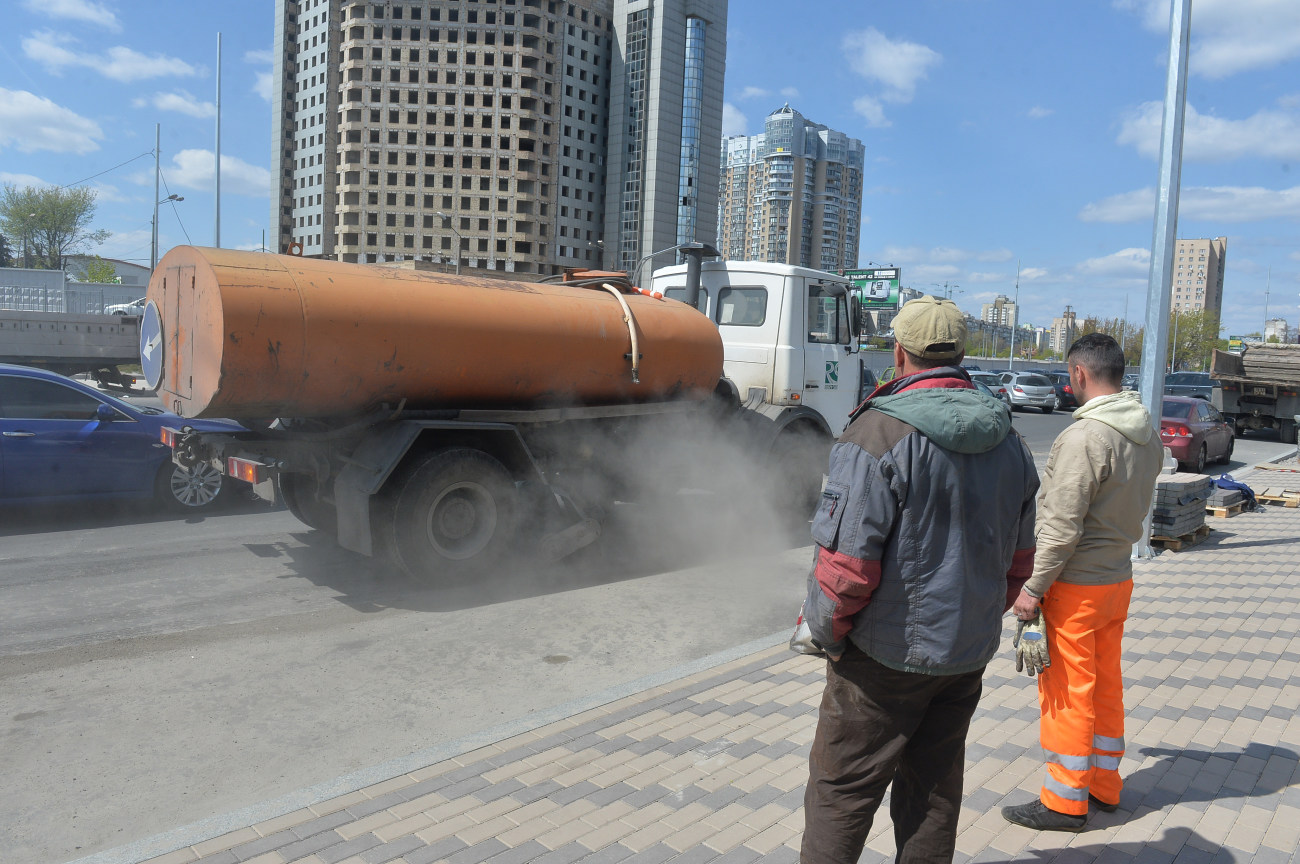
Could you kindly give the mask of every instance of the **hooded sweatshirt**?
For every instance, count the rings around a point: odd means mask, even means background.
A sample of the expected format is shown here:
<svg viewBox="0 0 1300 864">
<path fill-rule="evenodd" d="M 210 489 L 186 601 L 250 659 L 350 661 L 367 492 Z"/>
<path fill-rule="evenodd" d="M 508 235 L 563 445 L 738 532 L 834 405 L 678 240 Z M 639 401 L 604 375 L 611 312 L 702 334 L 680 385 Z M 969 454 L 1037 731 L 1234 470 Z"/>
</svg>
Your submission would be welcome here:
<svg viewBox="0 0 1300 864">
<path fill-rule="evenodd" d="M 962 369 L 944 368 L 917 373 L 882 387 L 854 412 L 854 418 L 832 450 L 828 482 L 812 524 L 816 553 L 804 614 L 815 640 L 834 656 L 843 652 L 849 642 L 878 662 L 895 669 L 926 674 L 959 674 L 984 667 L 997 650 L 1003 613 L 1028 576 L 1033 558 L 1034 497 L 1039 483 L 1032 459 L 1002 403 L 973 389 Z"/>
<path fill-rule="evenodd" d="M 1055 440 L 1044 472 L 1038 502 L 1034 572 L 1024 589 L 1040 598 L 1055 581 L 1084 585 L 1107 585 L 1125 581 L 1132 577 L 1131 548 L 1140 538 L 1163 459 L 1163 446 L 1152 425 L 1151 417 L 1135 391 L 1124 391 L 1091 399 L 1072 414 L 1076 421 Z"/>
</svg>

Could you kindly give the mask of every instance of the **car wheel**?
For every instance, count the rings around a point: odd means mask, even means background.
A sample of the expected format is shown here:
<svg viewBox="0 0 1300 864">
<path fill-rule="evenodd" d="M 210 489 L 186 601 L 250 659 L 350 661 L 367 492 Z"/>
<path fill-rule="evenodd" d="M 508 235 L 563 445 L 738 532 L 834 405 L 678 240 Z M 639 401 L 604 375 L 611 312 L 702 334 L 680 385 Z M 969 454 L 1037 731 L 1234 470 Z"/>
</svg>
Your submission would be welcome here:
<svg viewBox="0 0 1300 864">
<path fill-rule="evenodd" d="M 1062 400 L 1059 394 L 1054 398 L 1054 409 L 1059 410 L 1063 408 Z"/>
<path fill-rule="evenodd" d="M 201 463 L 192 468 L 187 468 L 168 462 L 161 467 L 156 480 L 155 489 L 156 498 L 165 509 L 178 513 L 193 513 L 211 508 L 220 500 L 228 485 L 220 472 L 205 463 Z"/>
<path fill-rule="evenodd" d="M 1193 473 L 1204 473 L 1207 462 L 1207 445 L 1202 444 L 1198 451 L 1196 461 L 1193 469 Z"/>
<path fill-rule="evenodd" d="M 1041 410 L 1043 414 L 1049 414 L 1053 413 L 1054 407 L 1052 406 L 1042 406 Z"/>
</svg>

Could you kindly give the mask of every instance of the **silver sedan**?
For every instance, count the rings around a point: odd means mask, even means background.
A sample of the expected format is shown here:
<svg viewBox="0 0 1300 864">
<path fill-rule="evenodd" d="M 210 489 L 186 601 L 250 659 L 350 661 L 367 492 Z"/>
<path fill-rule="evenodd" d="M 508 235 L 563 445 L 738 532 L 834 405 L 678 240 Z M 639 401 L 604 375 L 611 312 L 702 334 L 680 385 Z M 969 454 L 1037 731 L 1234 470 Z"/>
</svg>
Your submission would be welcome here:
<svg viewBox="0 0 1300 864">
<path fill-rule="evenodd" d="M 1019 372 L 1005 372 L 999 377 L 1007 390 L 1013 409 L 1034 407 L 1039 409 L 1045 414 L 1050 414 L 1054 410 L 1056 402 L 1056 392 L 1052 381 L 1040 374 Z"/>
</svg>

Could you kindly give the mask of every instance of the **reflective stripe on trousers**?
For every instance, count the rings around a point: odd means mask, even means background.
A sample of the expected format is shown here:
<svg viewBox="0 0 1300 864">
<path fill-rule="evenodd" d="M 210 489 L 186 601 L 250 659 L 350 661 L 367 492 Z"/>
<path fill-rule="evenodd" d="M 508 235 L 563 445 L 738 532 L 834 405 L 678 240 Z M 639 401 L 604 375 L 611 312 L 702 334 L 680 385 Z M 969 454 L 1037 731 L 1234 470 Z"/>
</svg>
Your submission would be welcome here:
<svg viewBox="0 0 1300 864">
<path fill-rule="evenodd" d="M 1040 798 L 1049 809 L 1074 815 L 1087 814 L 1089 792 L 1106 803 L 1118 803 L 1123 784 L 1118 771 L 1124 750 L 1124 711 L 1120 660 L 1123 629 L 1132 590 L 1132 580 L 1112 585 L 1084 586 L 1058 582 L 1052 586 L 1042 601 L 1052 665 L 1038 677 L 1041 716 L 1040 737 L 1047 765 Z"/>
</svg>

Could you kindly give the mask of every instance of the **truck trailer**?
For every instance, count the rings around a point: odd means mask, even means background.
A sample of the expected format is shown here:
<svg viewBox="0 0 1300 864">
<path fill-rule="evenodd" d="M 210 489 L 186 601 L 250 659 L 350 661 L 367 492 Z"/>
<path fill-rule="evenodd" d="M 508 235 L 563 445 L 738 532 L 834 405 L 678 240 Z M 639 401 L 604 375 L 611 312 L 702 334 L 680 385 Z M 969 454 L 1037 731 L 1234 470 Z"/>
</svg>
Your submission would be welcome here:
<svg viewBox="0 0 1300 864">
<path fill-rule="evenodd" d="M 1212 403 L 1234 424 L 1237 431 L 1273 428 L 1277 430 L 1281 442 L 1289 444 L 1297 443 L 1297 417 L 1300 413 L 1300 345 L 1250 342 L 1239 353 L 1214 349 L 1210 377 L 1217 381 L 1212 394 Z"/>
<path fill-rule="evenodd" d="M 834 274 L 780 264 L 710 261 L 659 270 L 646 290 L 632 284 L 622 272 L 570 271 L 557 281 L 533 282 L 448 275 L 281 255 L 182 246 L 166 254 L 150 282 L 140 335 L 141 368 L 167 408 L 183 416 L 236 418 L 248 432 L 218 435 L 182 427 L 163 432 L 178 465 L 206 464 L 252 484 L 258 496 L 283 504 L 306 525 L 333 535 L 344 549 L 390 559 L 415 576 L 480 573 L 513 552 L 557 560 L 596 540 L 614 502 L 636 502 L 647 488 L 710 488 L 714 472 L 687 457 L 698 446 L 724 447 L 765 482 L 763 488 L 805 519 L 815 506 L 831 445 L 865 392 L 866 368 L 857 353 L 850 281 Z"/>
</svg>

